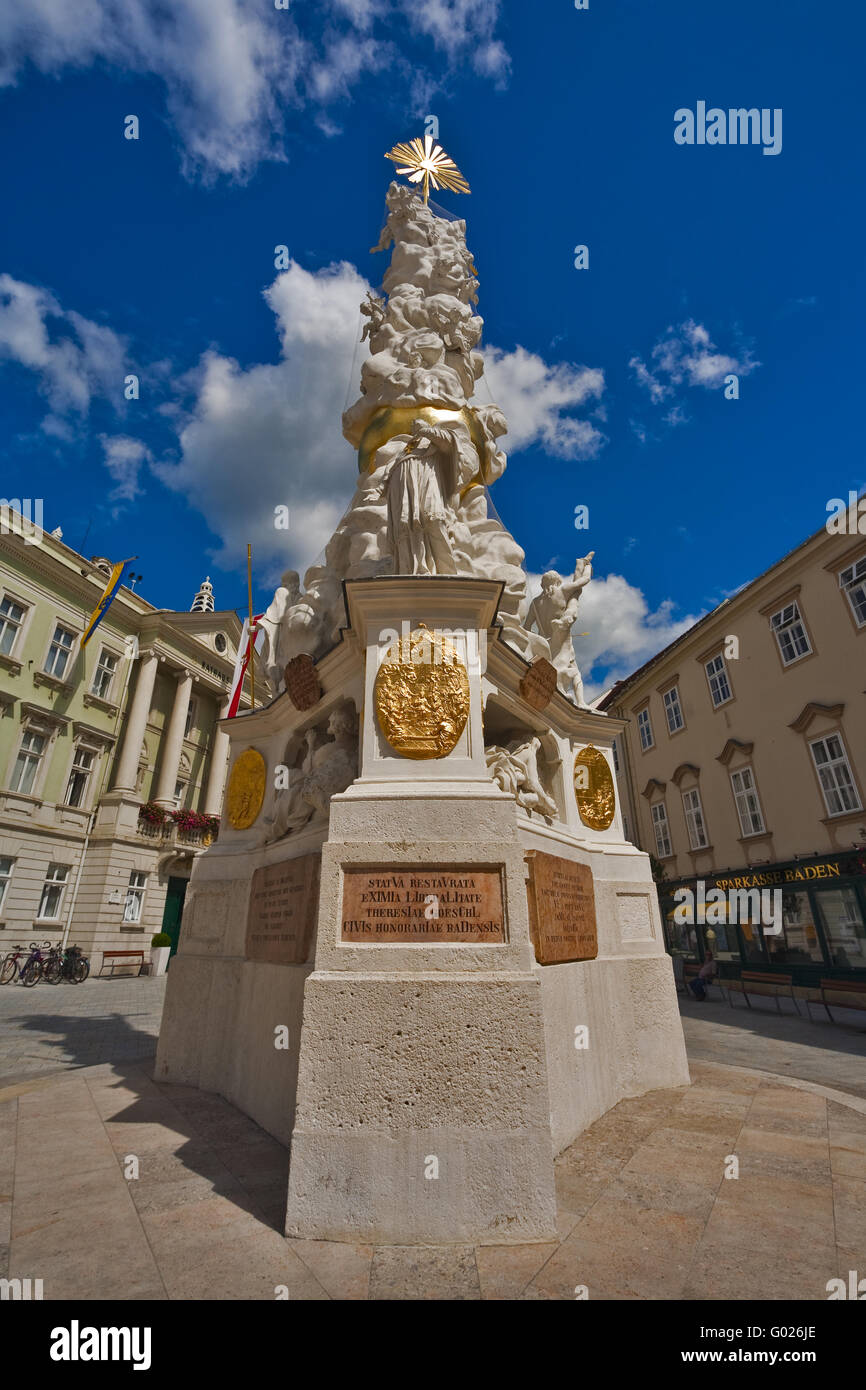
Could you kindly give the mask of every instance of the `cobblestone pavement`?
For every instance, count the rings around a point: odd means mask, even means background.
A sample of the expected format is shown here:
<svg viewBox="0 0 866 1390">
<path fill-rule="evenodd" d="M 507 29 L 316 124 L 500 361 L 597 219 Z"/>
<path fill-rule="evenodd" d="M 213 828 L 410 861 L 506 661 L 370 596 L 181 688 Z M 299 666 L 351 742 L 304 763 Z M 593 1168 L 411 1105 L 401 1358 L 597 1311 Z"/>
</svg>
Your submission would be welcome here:
<svg viewBox="0 0 866 1390">
<path fill-rule="evenodd" d="M 15 1082 L 108 1061 L 142 1060 L 155 1054 L 164 998 L 166 977 L 117 977 L 90 978 L 80 986 L 65 981 L 55 986 L 41 982 L 30 989 L 15 983 L 0 988 L 0 1088 Z"/>
<path fill-rule="evenodd" d="M 817 1094 L 812 1083 L 788 1083 L 729 1066 L 694 1062 L 691 1085 L 622 1102 L 588 1129 L 557 1161 L 558 1233 L 554 1242 L 508 1246 L 380 1247 L 287 1239 L 282 1234 L 289 1158 L 285 1149 L 222 1099 L 190 1088 L 153 1083 L 147 1064 L 128 1062 L 67 1071 L 0 1090 L 0 1277 L 42 1279 L 44 1299 L 272 1300 L 283 1289 L 291 1300 L 573 1300 L 581 1288 L 594 1300 L 827 1300 L 827 1281 L 866 1268 L 866 1101 L 853 1096 Z M 726 1179 L 731 1154 L 739 1160 L 739 1177 Z"/>
<path fill-rule="evenodd" d="M 803 1017 L 797 1017 L 789 1000 L 781 1003 L 784 1013 L 780 1015 L 769 997 L 756 1002 L 752 1009 L 738 1001 L 732 1008 L 725 1000 L 708 1000 L 702 1003 L 681 995 L 680 1006 L 689 1061 L 710 1061 L 751 1068 L 829 1086 L 866 1099 L 866 1010 L 833 1009 L 837 1023 L 830 1023 L 820 1006 L 811 1005 L 811 1021 L 805 1015 L 805 1004 L 800 1000 Z"/>
</svg>

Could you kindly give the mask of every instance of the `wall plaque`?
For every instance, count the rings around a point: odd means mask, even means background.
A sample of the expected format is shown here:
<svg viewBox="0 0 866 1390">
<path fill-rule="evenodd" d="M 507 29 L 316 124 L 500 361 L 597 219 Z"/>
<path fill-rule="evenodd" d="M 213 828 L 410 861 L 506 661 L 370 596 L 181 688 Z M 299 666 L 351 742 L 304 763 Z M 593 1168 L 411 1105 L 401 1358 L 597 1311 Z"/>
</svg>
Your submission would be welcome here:
<svg viewBox="0 0 866 1390">
<path fill-rule="evenodd" d="M 458 944 L 501 943 L 506 941 L 501 869 L 474 866 L 416 867 L 402 865 L 395 867 L 345 866 L 344 875 L 341 941 L 356 944 L 433 944 L 437 943 Z"/>
<path fill-rule="evenodd" d="M 246 959 L 270 963 L 297 964 L 308 961 L 318 909 L 320 854 L 311 854 L 261 867 L 253 873 L 247 917 Z"/>
<path fill-rule="evenodd" d="M 527 888 L 531 933 L 537 960 L 542 965 L 594 959 L 598 953 L 596 917 L 592 871 L 589 866 L 537 851 L 529 851 L 526 856 L 529 869 Z"/>
<path fill-rule="evenodd" d="M 296 709 L 304 711 L 311 708 L 317 704 L 321 697 L 322 692 L 314 660 L 307 654 L 299 654 L 288 662 L 284 672 L 285 684 L 290 698 Z"/>
<path fill-rule="evenodd" d="M 539 711 L 545 708 L 550 701 L 557 687 L 557 670 L 546 658 L 538 658 L 527 670 L 520 681 L 519 690 L 522 697 L 531 707 Z"/>
</svg>

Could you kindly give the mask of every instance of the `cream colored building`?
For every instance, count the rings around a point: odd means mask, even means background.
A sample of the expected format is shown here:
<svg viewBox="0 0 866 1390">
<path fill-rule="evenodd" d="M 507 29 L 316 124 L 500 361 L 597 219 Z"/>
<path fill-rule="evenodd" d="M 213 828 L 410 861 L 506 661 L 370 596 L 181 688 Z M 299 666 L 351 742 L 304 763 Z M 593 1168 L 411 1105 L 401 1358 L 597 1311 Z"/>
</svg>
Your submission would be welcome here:
<svg viewBox="0 0 866 1390">
<path fill-rule="evenodd" d="M 669 947 L 700 957 L 702 932 L 679 931 L 671 920 L 673 888 L 703 880 L 707 887 L 781 887 L 783 894 L 783 932 L 770 937 L 748 923 L 717 929 L 716 954 L 732 974 L 742 967 L 792 969 L 797 983 L 810 984 L 822 976 L 866 971 L 866 535 L 831 535 L 822 529 L 721 605 L 605 696 L 599 707 L 630 720 L 616 746 L 619 792 L 630 839 L 661 861 L 666 881 L 660 889 Z"/>
<path fill-rule="evenodd" d="M 209 826 L 178 825 L 170 814 L 179 809 L 220 816 L 229 737 L 219 728 L 242 628 L 235 611 L 214 612 L 211 585 L 205 580 L 190 611 L 159 610 L 130 588 L 122 587 L 84 650 L 79 641 L 112 569 L 108 560 L 88 560 L 4 506 L 0 530 L 0 953 L 32 939 L 78 943 L 99 971 L 103 950 L 142 949 L 148 954 L 152 934 L 165 928 L 176 942 L 185 889 L 193 860 L 209 841 Z M 167 818 L 161 825 L 140 815 L 144 803 L 155 803 Z"/>
</svg>

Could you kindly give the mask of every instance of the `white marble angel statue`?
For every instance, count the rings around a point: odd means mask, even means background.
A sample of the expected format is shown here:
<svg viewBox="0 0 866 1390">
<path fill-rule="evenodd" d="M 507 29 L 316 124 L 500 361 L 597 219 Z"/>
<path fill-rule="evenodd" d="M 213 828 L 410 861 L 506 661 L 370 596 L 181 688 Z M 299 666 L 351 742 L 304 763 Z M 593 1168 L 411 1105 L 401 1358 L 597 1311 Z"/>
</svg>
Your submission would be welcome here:
<svg viewBox="0 0 866 1390">
<path fill-rule="evenodd" d="M 572 694 L 579 708 L 590 709 L 584 698 L 583 683 L 576 661 L 571 632 L 576 621 L 579 597 L 592 577 L 593 552 L 577 560 L 573 577 L 566 581 L 557 571 L 548 571 L 541 576 L 542 592 L 530 604 L 525 622 L 526 629 L 531 632 L 534 625 L 549 644 L 550 660 L 558 674 L 558 688 L 565 694 Z"/>
</svg>

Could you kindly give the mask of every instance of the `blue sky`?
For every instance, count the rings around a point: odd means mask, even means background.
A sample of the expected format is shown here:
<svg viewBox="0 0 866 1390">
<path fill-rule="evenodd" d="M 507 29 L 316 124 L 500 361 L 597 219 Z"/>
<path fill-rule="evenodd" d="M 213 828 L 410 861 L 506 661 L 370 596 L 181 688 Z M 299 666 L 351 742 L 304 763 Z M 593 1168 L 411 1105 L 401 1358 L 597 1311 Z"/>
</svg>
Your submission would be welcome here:
<svg viewBox="0 0 866 1390">
<path fill-rule="evenodd" d="M 245 606 L 245 541 L 254 543 L 258 603 L 267 601 L 281 567 L 311 563 L 352 494 L 356 459 L 340 435 L 339 411 L 357 395 L 359 300 L 387 265 L 368 251 L 378 238 L 391 168 L 382 153 L 438 116 L 441 141 L 472 184 L 471 196 L 437 195 L 443 205 L 465 217 L 480 276 L 490 392 L 510 420 L 509 465 L 492 498 L 535 572 L 595 548 L 598 580 L 587 592 L 578 658 L 597 692 L 823 524 L 828 498 L 862 487 L 863 159 L 860 139 L 863 12 L 847 4 L 733 0 L 722 8 L 681 0 L 592 0 L 586 12 L 566 0 L 320 0 L 279 11 L 262 0 L 175 0 L 167 12 L 148 0 L 28 9 L 0 0 L 0 138 L 5 216 L 0 227 L 0 438 L 4 495 L 43 497 L 46 523 L 88 554 L 139 555 L 143 595 L 159 606 L 186 608 L 207 571 L 220 607 Z M 697 104 L 783 109 L 782 153 L 765 157 L 760 147 L 676 145 L 673 112 Z M 290 506 L 292 528 L 277 534 L 270 521 L 276 504 Z M 140 400 L 123 401 L 126 373 L 141 376 Z M 724 399 L 726 369 L 740 375 L 740 399 Z M 275 245 L 289 246 L 291 270 L 274 270 Z M 589 532 L 573 528 L 576 505 L 590 506 Z M 589 270 L 574 269 L 575 245 L 589 245 Z M 123 139 L 126 115 L 139 116 L 140 139 Z"/>
</svg>

